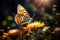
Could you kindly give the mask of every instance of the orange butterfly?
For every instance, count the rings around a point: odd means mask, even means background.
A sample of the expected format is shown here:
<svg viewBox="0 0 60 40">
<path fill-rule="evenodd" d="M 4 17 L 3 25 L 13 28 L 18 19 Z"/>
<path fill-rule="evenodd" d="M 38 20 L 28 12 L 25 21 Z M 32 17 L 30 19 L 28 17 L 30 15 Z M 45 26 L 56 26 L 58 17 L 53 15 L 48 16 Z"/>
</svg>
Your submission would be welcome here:
<svg viewBox="0 0 60 40">
<path fill-rule="evenodd" d="M 17 14 L 15 16 L 15 22 L 20 25 L 21 24 L 22 25 L 23 24 L 30 23 L 32 21 L 32 17 L 31 19 L 30 16 L 27 11 L 23 8 L 24 7 L 18 4 L 17 9 Z"/>
</svg>

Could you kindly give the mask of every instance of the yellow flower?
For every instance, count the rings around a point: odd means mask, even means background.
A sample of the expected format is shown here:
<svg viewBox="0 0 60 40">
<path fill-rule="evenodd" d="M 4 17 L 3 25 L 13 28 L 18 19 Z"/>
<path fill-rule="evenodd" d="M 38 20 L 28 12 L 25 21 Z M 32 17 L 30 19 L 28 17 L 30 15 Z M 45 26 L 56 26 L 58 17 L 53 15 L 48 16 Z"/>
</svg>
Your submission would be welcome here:
<svg viewBox="0 0 60 40">
<path fill-rule="evenodd" d="M 40 20 L 38 23 L 38 21 L 33 23 L 28 24 L 25 28 L 26 31 L 30 31 L 32 29 L 36 29 L 45 25 L 43 21 L 41 24 Z"/>
</svg>

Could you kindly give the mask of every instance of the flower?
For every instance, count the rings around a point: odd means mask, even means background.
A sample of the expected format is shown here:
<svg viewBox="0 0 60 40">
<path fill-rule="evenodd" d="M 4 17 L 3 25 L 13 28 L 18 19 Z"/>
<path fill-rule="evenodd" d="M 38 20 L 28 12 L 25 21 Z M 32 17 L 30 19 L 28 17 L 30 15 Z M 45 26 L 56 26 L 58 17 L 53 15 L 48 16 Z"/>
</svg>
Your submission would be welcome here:
<svg viewBox="0 0 60 40">
<path fill-rule="evenodd" d="M 42 24 L 40 20 L 39 22 L 37 21 L 32 23 L 31 23 L 26 26 L 25 29 L 26 31 L 30 31 L 32 29 L 36 29 L 45 25 L 43 21 Z"/>
</svg>

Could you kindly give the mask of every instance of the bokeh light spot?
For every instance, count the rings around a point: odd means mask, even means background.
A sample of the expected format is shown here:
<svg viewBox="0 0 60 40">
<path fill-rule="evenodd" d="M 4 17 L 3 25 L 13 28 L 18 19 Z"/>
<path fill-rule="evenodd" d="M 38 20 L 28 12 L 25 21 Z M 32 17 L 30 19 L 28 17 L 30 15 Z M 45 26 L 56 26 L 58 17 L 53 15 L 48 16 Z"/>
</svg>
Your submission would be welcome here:
<svg viewBox="0 0 60 40">
<path fill-rule="evenodd" d="M 3 20 L 2 25 L 7 25 L 7 23 L 8 22 L 4 21 Z"/>
<path fill-rule="evenodd" d="M 12 19 L 13 21 L 13 17 L 12 16 L 8 16 L 7 19 L 11 21 Z"/>
</svg>

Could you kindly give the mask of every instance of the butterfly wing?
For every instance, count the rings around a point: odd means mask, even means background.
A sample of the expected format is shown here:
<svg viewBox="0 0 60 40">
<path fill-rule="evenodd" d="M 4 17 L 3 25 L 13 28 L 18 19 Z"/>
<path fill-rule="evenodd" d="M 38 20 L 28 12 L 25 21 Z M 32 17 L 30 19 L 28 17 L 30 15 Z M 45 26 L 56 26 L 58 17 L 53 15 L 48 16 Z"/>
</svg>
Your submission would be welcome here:
<svg viewBox="0 0 60 40">
<path fill-rule="evenodd" d="M 23 24 L 30 23 L 32 19 L 32 17 L 31 19 L 27 11 L 26 12 L 26 8 L 25 10 L 24 7 L 18 4 L 17 9 L 17 13 L 15 17 L 15 22 L 18 24 Z"/>
<path fill-rule="evenodd" d="M 17 14 L 18 14 L 25 16 L 30 17 L 29 14 L 26 10 L 22 5 L 18 4 L 17 9 Z"/>
</svg>

